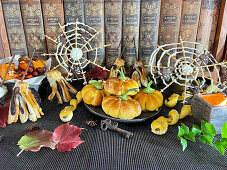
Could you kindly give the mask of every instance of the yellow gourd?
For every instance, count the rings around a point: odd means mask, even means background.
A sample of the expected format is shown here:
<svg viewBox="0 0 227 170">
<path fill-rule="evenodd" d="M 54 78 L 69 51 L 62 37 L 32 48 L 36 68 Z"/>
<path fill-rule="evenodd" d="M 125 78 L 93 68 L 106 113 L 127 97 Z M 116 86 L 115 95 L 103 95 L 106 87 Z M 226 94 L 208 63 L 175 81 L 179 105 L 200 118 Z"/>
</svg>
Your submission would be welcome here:
<svg viewBox="0 0 227 170">
<path fill-rule="evenodd" d="M 192 115 L 191 108 L 191 106 L 189 105 L 184 105 L 181 110 L 181 112 L 179 116 L 179 119 L 182 119 L 188 115 Z"/>
<path fill-rule="evenodd" d="M 167 99 L 169 100 L 165 100 L 165 105 L 168 107 L 174 107 L 177 103 L 178 99 L 180 95 L 178 94 L 173 94 Z"/>
<path fill-rule="evenodd" d="M 73 111 L 75 111 L 77 107 L 78 102 L 77 99 L 71 99 L 70 101 L 70 105 L 72 106 L 67 106 L 61 111 L 59 115 L 60 119 L 64 122 L 67 122 L 71 120 L 73 116 Z"/>
<path fill-rule="evenodd" d="M 82 94 L 80 90 L 76 95 L 77 103 L 79 104 L 82 100 Z"/>
<path fill-rule="evenodd" d="M 64 122 L 67 122 L 71 120 L 73 116 L 74 106 L 68 106 L 66 107 L 61 111 L 59 115 L 61 120 Z"/>
<path fill-rule="evenodd" d="M 168 114 L 169 118 L 167 119 L 168 125 L 175 125 L 178 121 L 180 116 L 178 112 L 174 109 L 172 109 Z"/>
<path fill-rule="evenodd" d="M 152 122 L 151 127 L 152 132 L 158 135 L 162 135 L 166 133 L 168 128 L 168 124 L 166 118 L 162 116 Z"/>
</svg>

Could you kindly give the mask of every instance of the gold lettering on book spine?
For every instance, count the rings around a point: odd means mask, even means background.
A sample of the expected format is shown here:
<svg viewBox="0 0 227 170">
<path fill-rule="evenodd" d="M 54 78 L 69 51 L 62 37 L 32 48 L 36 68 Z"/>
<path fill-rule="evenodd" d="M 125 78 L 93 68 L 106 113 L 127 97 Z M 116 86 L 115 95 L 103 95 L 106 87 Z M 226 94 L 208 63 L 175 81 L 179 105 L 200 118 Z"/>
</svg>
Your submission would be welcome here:
<svg viewBox="0 0 227 170">
<path fill-rule="evenodd" d="M 123 55 L 123 57 L 126 62 L 126 68 L 128 69 L 133 67 L 136 60 L 136 56 L 138 56 L 138 48 L 139 32 L 140 6 L 140 1 L 136 0 L 137 1 L 131 1 L 123 2 L 123 45 L 126 49 Z M 136 54 L 134 50 L 134 45 L 133 38 L 135 38 L 136 52 Z"/>
<path fill-rule="evenodd" d="M 200 13 L 201 1 L 202 0 L 186 0 L 184 1 L 183 2 L 183 6 L 181 20 L 180 34 L 181 38 L 185 41 L 191 41 L 195 42 L 196 40 L 197 31 L 199 18 Z M 190 47 L 194 47 L 194 44 L 193 46 Z"/>
<path fill-rule="evenodd" d="M 158 37 L 159 19 L 160 7 L 160 3 L 162 3 L 158 0 L 153 0 L 149 1 L 142 1 L 141 4 L 141 14 L 140 19 L 141 17 L 140 30 L 140 47 L 139 60 L 143 62 L 144 64 L 148 64 L 150 59 L 150 56 L 154 49 L 156 49 Z"/>
<path fill-rule="evenodd" d="M 20 54 L 23 55 L 27 55 L 26 41 L 25 38 L 23 26 L 21 18 L 21 16 L 19 2 L 17 4 L 17 1 L 14 2 L 2 1 L 3 8 L 4 12 L 6 25 L 8 34 L 8 37 L 10 45 L 12 55 Z"/>
<path fill-rule="evenodd" d="M 101 46 L 105 43 L 104 36 L 104 1 L 102 0 L 97 0 L 95 1 L 91 0 L 87 0 L 85 3 L 85 17 L 86 24 L 92 27 L 97 30 L 98 30 L 101 28 L 102 28 L 100 32 L 91 42 L 92 47 L 96 48 L 97 47 Z M 103 65 L 105 60 L 105 50 L 103 49 L 98 49 L 96 63 L 100 65 Z M 92 60 L 94 59 L 95 51 L 91 51 L 88 55 L 88 59 Z"/>
<path fill-rule="evenodd" d="M 106 44 L 111 44 L 111 46 L 106 48 L 106 64 L 107 68 L 109 68 L 113 65 L 116 58 L 119 57 L 121 49 L 119 46 L 121 40 L 122 32 L 122 1 L 120 0 L 116 2 L 111 2 L 110 0 L 105 2 L 105 25 L 106 27 L 105 32 Z"/>
<path fill-rule="evenodd" d="M 42 18 L 42 14 L 40 1 L 38 0 L 39 1 L 35 1 L 31 4 L 25 3 L 27 2 L 21 3 L 21 7 L 23 18 L 24 26 L 27 42 L 27 44 L 30 44 L 34 49 L 35 47 L 36 51 L 45 53 L 46 51 L 46 45 L 45 40 L 43 23 Z M 32 48 L 29 45 L 28 47 L 28 51 L 30 58 L 33 52 Z"/>
<path fill-rule="evenodd" d="M 50 3 L 44 2 L 43 5 L 43 11 L 45 26 L 45 34 L 53 39 L 56 39 L 62 32 L 58 24 L 58 22 L 62 24 L 62 12 L 61 5 L 63 5 L 58 3 L 58 2 L 53 3 L 55 2 Z M 57 49 L 57 45 L 54 43 L 50 41 L 52 40 L 47 39 L 48 52 L 50 53 Z"/>
<path fill-rule="evenodd" d="M 160 32 L 159 39 L 159 44 L 161 45 L 171 43 L 178 42 L 178 38 L 180 25 L 181 12 L 182 4 L 182 0 L 162 0 L 161 7 L 160 23 L 159 34 Z"/>
</svg>

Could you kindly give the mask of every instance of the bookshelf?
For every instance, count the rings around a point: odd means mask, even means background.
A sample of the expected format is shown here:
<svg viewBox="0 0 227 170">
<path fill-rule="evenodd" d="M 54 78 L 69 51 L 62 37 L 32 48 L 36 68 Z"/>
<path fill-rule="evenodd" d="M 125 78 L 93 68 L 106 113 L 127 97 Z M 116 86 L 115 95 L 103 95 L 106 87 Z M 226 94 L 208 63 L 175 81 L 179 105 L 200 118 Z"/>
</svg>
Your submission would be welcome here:
<svg viewBox="0 0 227 170">
<path fill-rule="evenodd" d="M 215 40 L 214 49 L 213 53 L 217 61 L 221 61 L 223 59 L 224 53 L 224 48 L 226 43 L 227 29 L 227 0 L 220 0 L 221 3 L 220 8 L 220 13 L 219 15 L 217 27 L 217 31 L 215 36 Z M 10 47 L 8 42 L 7 31 L 5 24 L 4 14 L 2 8 L 2 1 L 0 1 L 0 58 L 2 58 L 7 57 L 11 55 L 10 51 Z M 157 31 L 158 37 L 159 40 L 161 35 L 160 32 L 160 31 L 161 30 Z M 43 18 L 46 18 L 45 13 L 46 12 L 42 11 Z M 123 32 L 124 28 L 123 28 L 120 26 L 121 31 Z M 60 0 L 61 3 L 66 2 L 66 0 L 64 1 Z M 65 18 L 68 17 L 64 11 Z M 145 2 L 145 0 L 141 0 L 141 4 L 143 2 Z M 106 39 L 107 37 L 106 35 L 105 37 L 105 41 L 109 41 Z M 123 38 L 120 40 L 124 42 L 124 39 Z M 138 35 L 142 35 L 141 31 Z M 142 8 L 139 10 L 141 11 L 144 9 Z M 139 49 L 137 49 L 137 52 L 141 50 Z M 82 2 L 86 2 L 87 4 L 87 0 Z M 98 9 L 93 9 L 92 7 L 92 10 L 96 10 Z M 161 21 L 161 18 L 158 20 Z M 139 46 L 139 43 L 136 45 Z M 69 0 L 67 1 L 71 1 L 73 0 Z M 123 14 L 122 17 L 123 18 L 124 17 Z M 106 61 L 109 59 L 105 59 Z M 22 0 L 20 0 L 21 3 Z M 151 7 L 153 6 L 151 5 L 150 5 Z M 162 9 L 159 10 L 162 11 Z M 119 42 L 116 43 L 119 44 Z M 44 0 L 40 1 L 41 2 Z M 178 14 L 181 15 L 183 14 Z M 181 17 L 183 16 L 178 16 Z M 104 30 L 106 29 L 105 27 Z M 140 40 L 141 42 L 141 37 Z M 108 64 L 107 62 L 106 65 Z"/>
</svg>

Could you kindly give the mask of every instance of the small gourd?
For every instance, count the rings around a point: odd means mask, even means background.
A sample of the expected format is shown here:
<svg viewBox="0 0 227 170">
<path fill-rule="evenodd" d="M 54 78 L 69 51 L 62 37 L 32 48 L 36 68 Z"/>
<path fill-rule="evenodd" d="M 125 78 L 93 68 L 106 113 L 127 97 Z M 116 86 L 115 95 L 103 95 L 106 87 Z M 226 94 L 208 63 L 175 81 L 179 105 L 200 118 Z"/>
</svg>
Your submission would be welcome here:
<svg viewBox="0 0 227 170">
<path fill-rule="evenodd" d="M 104 97 L 109 94 L 107 93 L 106 93 L 103 87 L 103 85 L 101 81 L 99 82 L 96 80 L 90 80 L 88 85 L 87 85 L 81 90 L 81 94 L 84 102 L 89 105 L 96 106 L 100 106 L 102 102 L 103 98 Z"/>
<path fill-rule="evenodd" d="M 76 95 L 76 99 L 78 104 L 82 101 L 82 95 L 80 90 Z"/>
<path fill-rule="evenodd" d="M 157 111 L 163 104 L 163 96 L 161 92 L 157 90 L 151 88 L 152 81 L 151 80 L 148 84 L 147 88 L 146 88 L 142 90 L 134 96 L 134 99 L 138 101 L 140 104 L 142 108 L 142 111 Z"/>
<path fill-rule="evenodd" d="M 67 106 L 61 111 L 59 115 L 60 119 L 64 122 L 67 122 L 71 120 L 73 116 L 73 111 L 75 111 L 77 107 L 78 101 L 75 99 L 71 99 L 70 101 L 70 105 L 72 106 Z"/>
<path fill-rule="evenodd" d="M 74 106 L 66 106 L 60 113 L 59 115 L 61 120 L 64 122 L 67 122 L 71 120 L 73 116 Z"/>
<path fill-rule="evenodd" d="M 152 122 L 151 127 L 152 132 L 158 135 L 162 135 L 166 133 L 168 129 L 168 125 L 167 121 L 165 117 L 162 116 Z"/>
<path fill-rule="evenodd" d="M 106 80 L 104 87 L 107 92 L 113 95 L 118 95 L 116 96 L 122 95 L 129 89 L 135 88 L 139 88 L 139 87 L 138 83 L 134 80 L 130 79 L 129 77 L 125 77 L 122 67 L 121 66 L 121 70 L 122 71 L 118 70 L 120 74 L 120 78 L 116 77 L 112 77 Z M 137 93 L 133 91 L 131 93 L 130 91 L 128 95 L 134 95 Z"/>
<path fill-rule="evenodd" d="M 106 114 L 112 117 L 122 119 L 132 119 L 140 115 L 142 110 L 140 105 L 139 102 L 133 99 L 129 96 L 127 96 L 128 93 L 134 91 L 139 91 L 139 89 L 128 89 L 123 95 L 117 96 L 107 96 L 103 98 L 102 104 L 102 108 Z"/>
<path fill-rule="evenodd" d="M 178 121 L 180 117 L 180 114 L 176 111 L 178 110 L 172 109 L 168 114 L 169 118 L 167 119 L 168 125 L 175 125 Z"/>
<path fill-rule="evenodd" d="M 167 99 L 169 100 L 165 100 L 165 104 L 166 106 L 171 108 L 175 106 L 176 106 L 176 105 L 178 101 L 178 99 L 180 95 L 178 94 L 173 94 Z"/>
<path fill-rule="evenodd" d="M 189 115 L 192 115 L 191 109 L 191 105 L 184 105 L 181 110 L 181 112 L 179 116 L 179 119 L 182 119 Z"/>
</svg>

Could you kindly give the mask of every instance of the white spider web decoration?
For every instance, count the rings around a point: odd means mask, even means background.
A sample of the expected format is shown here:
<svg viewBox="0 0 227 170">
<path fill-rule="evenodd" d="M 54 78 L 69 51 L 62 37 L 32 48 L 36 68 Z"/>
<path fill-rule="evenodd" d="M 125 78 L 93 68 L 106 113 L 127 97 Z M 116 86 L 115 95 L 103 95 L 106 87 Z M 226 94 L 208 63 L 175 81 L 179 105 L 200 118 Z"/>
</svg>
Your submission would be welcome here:
<svg viewBox="0 0 227 170">
<path fill-rule="evenodd" d="M 161 91 L 162 92 L 172 85 L 174 83 L 184 87 L 184 91 L 183 92 L 184 96 L 183 105 L 186 101 L 187 89 L 190 88 L 195 88 L 193 81 L 197 85 L 202 93 L 205 93 L 203 89 L 205 85 L 206 79 L 210 80 L 212 89 L 209 93 L 211 93 L 215 90 L 214 86 L 222 86 L 221 92 L 222 91 L 227 88 L 227 83 L 225 82 L 222 83 L 218 67 L 226 67 L 227 62 L 222 62 L 218 63 L 214 57 L 206 48 L 203 44 L 196 42 L 181 41 L 181 38 L 179 43 L 166 44 L 158 47 L 151 55 L 150 62 L 149 64 L 151 68 L 151 74 L 156 84 L 158 76 L 155 76 L 155 72 L 157 72 L 165 86 Z M 218 79 L 217 81 L 213 79 L 212 71 L 217 75 Z M 199 76 L 203 80 L 199 81 Z M 212 66 L 213 71 L 210 70 Z M 168 75 L 169 79 L 165 77 Z"/>
<path fill-rule="evenodd" d="M 104 48 L 111 45 L 112 44 L 104 45 L 103 45 L 99 47 L 92 47 L 91 43 L 94 38 L 100 33 L 101 29 L 97 30 L 85 24 L 78 21 L 78 19 L 77 18 L 76 22 L 73 22 L 62 25 L 58 23 L 62 31 L 61 35 L 58 36 L 55 40 L 50 37 L 46 36 L 49 39 L 53 42 L 57 44 L 57 48 L 55 53 L 53 54 L 41 54 L 44 56 L 55 56 L 57 61 L 58 61 L 59 65 L 55 66 L 52 70 L 59 68 L 57 67 L 62 67 L 67 73 L 67 75 L 66 80 L 71 81 L 75 80 L 84 79 L 84 84 L 88 84 L 87 83 L 85 75 L 86 72 L 84 70 L 87 66 L 90 63 L 103 69 L 104 70 L 111 71 L 95 63 L 96 62 L 98 49 L 103 48 Z M 95 57 L 91 59 L 87 59 L 85 54 L 91 51 L 95 51 Z M 77 76 L 78 75 L 82 75 L 83 77 L 82 78 Z M 66 28 L 70 27 L 70 29 L 69 30 Z"/>
</svg>

